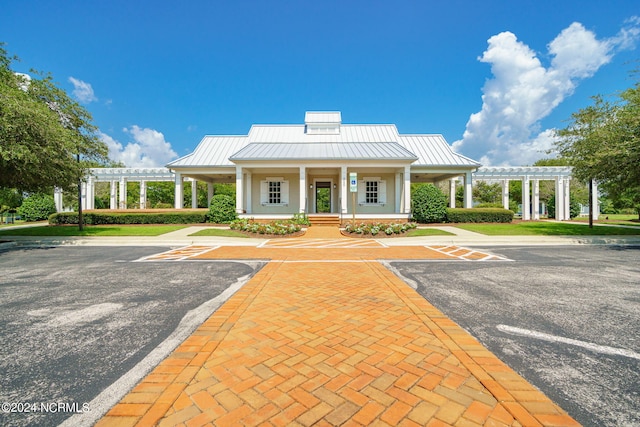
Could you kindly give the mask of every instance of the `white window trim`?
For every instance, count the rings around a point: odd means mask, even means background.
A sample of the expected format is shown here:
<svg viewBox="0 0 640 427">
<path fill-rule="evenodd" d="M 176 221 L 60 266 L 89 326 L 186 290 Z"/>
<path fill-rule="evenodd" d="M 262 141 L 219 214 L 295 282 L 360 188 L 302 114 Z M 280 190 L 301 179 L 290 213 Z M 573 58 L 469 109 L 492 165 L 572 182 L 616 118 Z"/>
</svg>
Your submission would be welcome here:
<svg viewBox="0 0 640 427">
<path fill-rule="evenodd" d="M 359 206 L 385 206 L 387 203 L 386 180 L 384 180 L 379 177 L 364 177 L 358 181 L 358 196 Z M 378 184 L 377 196 L 378 202 L 376 203 L 366 203 L 366 182 L 377 182 Z"/>
<path fill-rule="evenodd" d="M 284 179 L 283 177 L 266 177 L 266 179 L 260 181 L 260 204 L 263 206 L 270 206 L 274 207 L 283 206 L 289 206 L 289 181 Z M 269 182 L 280 182 L 280 203 L 269 203 Z"/>
</svg>

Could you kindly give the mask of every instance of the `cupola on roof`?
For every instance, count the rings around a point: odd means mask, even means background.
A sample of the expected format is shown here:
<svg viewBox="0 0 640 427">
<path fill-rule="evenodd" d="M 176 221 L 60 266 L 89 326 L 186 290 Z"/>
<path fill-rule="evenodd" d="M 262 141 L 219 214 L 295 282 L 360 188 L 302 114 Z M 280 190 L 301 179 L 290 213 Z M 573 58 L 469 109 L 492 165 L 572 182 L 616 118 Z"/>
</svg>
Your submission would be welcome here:
<svg viewBox="0 0 640 427">
<path fill-rule="evenodd" d="M 341 116 L 341 112 L 337 111 L 338 112 L 305 112 L 305 132 L 309 134 L 340 134 Z"/>
</svg>

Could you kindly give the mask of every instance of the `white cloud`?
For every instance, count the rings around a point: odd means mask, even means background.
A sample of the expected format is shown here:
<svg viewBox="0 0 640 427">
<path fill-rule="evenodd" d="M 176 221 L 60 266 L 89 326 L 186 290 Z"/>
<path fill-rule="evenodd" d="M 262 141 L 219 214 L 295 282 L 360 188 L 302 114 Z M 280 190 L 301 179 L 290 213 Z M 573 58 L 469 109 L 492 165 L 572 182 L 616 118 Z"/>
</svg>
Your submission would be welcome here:
<svg viewBox="0 0 640 427">
<path fill-rule="evenodd" d="M 122 130 L 131 135 L 134 142 L 128 142 L 125 146 L 105 133 L 99 134 L 102 141 L 106 143 L 109 148 L 109 156 L 112 160 L 124 163 L 128 167 L 161 167 L 177 157 L 177 153 L 171 148 L 170 142 L 165 141 L 164 135 L 160 132 L 147 128 L 141 128 L 137 124 Z"/>
<path fill-rule="evenodd" d="M 77 79 L 73 77 L 69 77 L 69 81 L 73 84 L 74 87 L 73 94 L 80 102 L 84 103 L 88 103 L 93 102 L 99 100 L 95 95 L 91 84 L 85 82 L 81 80 Z"/>
<path fill-rule="evenodd" d="M 479 158 L 484 165 L 521 165 L 530 164 L 545 156 L 544 152 L 553 147 L 553 130 L 540 131 L 540 121 L 547 116 L 565 99 L 572 94 L 579 81 L 593 76 L 601 66 L 608 63 L 618 50 L 633 48 L 636 40 L 640 37 L 640 19 L 632 18 L 617 36 L 599 41 L 593 32 L 586 30 L 582 24 L 574 23 L 562 31 L 547 47 L 552 60 L 548 69 L 543 66 L 536 53 L 523 43 L 512 32 L 503 32 L 488 39 L 488 48 L 478 60 L 490 64 L 493 77 L 484 84 L 482 97 L 483 103 L 481 111 L 471 114 L 462 139 L 453 143 L 455 150 L 473 158 Z"/>
</svg>

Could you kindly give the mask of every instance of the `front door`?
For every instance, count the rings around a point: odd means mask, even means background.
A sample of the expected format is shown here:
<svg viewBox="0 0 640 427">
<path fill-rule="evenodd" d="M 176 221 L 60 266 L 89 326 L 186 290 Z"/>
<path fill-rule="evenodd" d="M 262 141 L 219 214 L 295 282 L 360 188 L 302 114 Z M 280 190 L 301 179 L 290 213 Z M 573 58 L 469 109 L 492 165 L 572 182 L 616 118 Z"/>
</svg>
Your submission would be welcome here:
<svg viewBox="0 0 640 427">
<path fill-rule="evenodd" d="M 315 201 L 316 213 L 331 213 L 331 182 L 317 181 L 315 187 Z"/>
</svg>

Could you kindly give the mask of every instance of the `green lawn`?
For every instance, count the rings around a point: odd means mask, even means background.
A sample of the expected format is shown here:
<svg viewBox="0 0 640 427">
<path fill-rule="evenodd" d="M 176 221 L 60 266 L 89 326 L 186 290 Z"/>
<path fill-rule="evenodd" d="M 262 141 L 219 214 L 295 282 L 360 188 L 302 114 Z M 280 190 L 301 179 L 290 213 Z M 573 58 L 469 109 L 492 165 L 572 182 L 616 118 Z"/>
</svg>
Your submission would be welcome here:
<svg viewBox="0 0 640 427">
<path fill-rule="evenodd" d="M 435 228 L 420 228 L 416 229 L 410 230 L 403 236 L 410 237 L 430 236 L 443 235 L 454 235 L 452 233 L 442 230 Z"/>
<path fill-rule="evenodd" d="M 235 237 L 248 238 L 249 236 L 243 233 L 238 232 L 234 230 L 227 229 L 213 228 L 208 228 L 188 235 L 191 236 L 204 236 L 227 237 Z"/>
<path fill-rule="evenodd" d="M 640 227 L 640 220 L 638 219 L 638 215 L 620 214 L 600 214 L 599 219 L 594 223 L 599 224 L 606 224 L 623 225 L 636 226 Z M 586 222 L 590 221 L 588 217 L 580 217 L 573 220 L 573 221 Z"/>
<path fill-rule="evenodd" d="M 532 222 L 524 222 L 508 224 L 462 224 L 456 226 L 462 229 L 487 235 L 536 235 L 559 236 L 601 235 L 640 235 L 640 229 L 613 227 L 606 227 L 594 225 L 593 229 L 585 225 L 565 223 L 547 222 L 543 221 L 539 222 L 530 221 Z"/>
<path fill-rule="evenodd" d="M 108 226 L 85 226 L 82 232 L 79 231 L 77 226 L 45 226 L 6 230 L 0 229 L 0 236 L 103 236 L 156 236 L 181 229 L 187 227 L 183 225 L 141 225 L 137 226 L 133 225 L 110 225 Z"/>
</svg>

